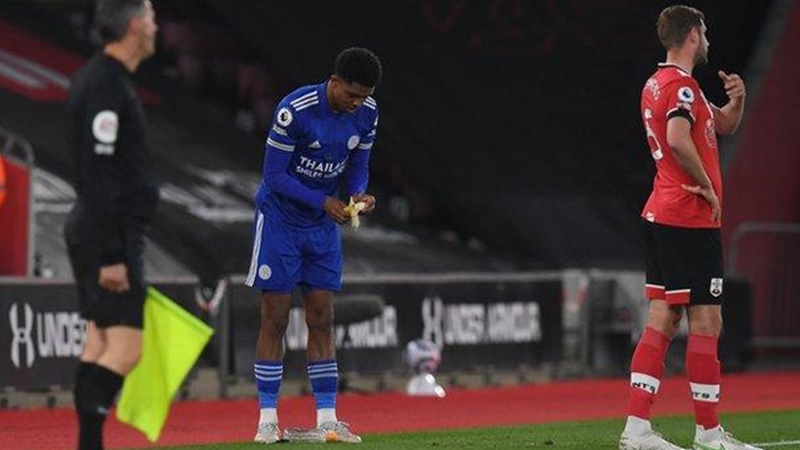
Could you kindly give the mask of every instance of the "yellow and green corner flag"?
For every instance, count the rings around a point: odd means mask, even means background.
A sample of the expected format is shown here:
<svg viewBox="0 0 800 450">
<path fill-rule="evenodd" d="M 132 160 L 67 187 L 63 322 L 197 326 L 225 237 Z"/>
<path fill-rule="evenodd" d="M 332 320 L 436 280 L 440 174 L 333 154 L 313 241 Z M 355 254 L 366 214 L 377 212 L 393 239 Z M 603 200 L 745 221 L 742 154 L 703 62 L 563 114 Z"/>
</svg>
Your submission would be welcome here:
<svg viewBox="0 0 800 450">
<path fill-rule="evenodd" d="M 126 376 L 116 411 L 117 419 L 143 432 L 151 442 L 155 442 L 159 437 L 168 415 L 171 402 L 176 392 L 194 364 L 213 333 L 212 329 L 200 320 L 186 311 L 151 286 L 148 290 L 144 308 L 144 324 L 142 350 L 142 356 L 136 367 Z"/>
</svg>

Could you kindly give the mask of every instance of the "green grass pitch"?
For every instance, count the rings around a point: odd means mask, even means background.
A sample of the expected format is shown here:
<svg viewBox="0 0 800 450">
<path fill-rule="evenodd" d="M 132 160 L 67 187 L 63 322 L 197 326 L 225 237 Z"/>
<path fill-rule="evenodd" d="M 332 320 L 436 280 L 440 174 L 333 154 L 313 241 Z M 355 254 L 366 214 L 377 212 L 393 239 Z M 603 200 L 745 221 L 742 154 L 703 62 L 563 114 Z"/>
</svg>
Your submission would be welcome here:
<svg viewBox="0 0 800 450">
<path fill-rule="evenodd" d="M 361 449 L 406 450 L 429 449 L 433 450 L 456 449 L 561 449 L 612 450 L 617 448 L 617 441 L 624 422 L 619 420 L 556 423 L 523 426 L 449 430 L 391 434 L 364 435 L 364 442 L 356 447 Z M 738 438 L 747 442 L 768 443 L 766 448 L 779 450 L 800 449 L 800 410 L 778 412 L 725 414 L 721 418 L 724 426 Z M 692 416 L 654 417 L 654 426 L 668 438 L 679 446 L 690 447 L 694 428 Z M 247 442 L 170 447 L 174 449 L 195 450 L 228 449 L 264 449 L 264 445 Z M 276 448 L 288 450 L 319 449 L 323 444 L 293 443 L 278 443 Z M 347 444 L 333 444 L 339 448 Z"/>
</svg>

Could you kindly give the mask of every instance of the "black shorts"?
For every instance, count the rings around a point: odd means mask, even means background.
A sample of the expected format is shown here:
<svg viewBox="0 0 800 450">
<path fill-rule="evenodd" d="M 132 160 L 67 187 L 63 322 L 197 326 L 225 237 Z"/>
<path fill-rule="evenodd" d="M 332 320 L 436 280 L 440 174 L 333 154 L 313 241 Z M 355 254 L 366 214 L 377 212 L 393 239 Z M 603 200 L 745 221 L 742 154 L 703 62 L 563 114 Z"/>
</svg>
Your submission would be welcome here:
<svg viewBox="0 0 800 450">
<path fill-rule="evenodd" d="M 641 219 L 644 231 L 646 268 L 646 285 L 645 294 L 648 299 L 666 300 L 670 305 L 721 305 L 723 297 L 723 255 L 720 228 L 686 228 L 670 226 L 654 223 Z"/>
<path fill-rule="evenodd" d="M 141 329 L 143 325 L 143 312 L 146 289 L 143 274 L 143 236 L 130 236 L 126 238 L 124 262 L 127 268 L 130 290 L 122 293 L 115 293 L 101 288 L 98 283 L 99 270 L 101 265 L 97 248 L 81 232 L 81 218 L 73 211 L 65 222 L 64 233 L 69 257 L 78 291 L 79 303 L 82 317 L 89 321 L 94 321 L 97 327 L 104 328 L 121 325 Z"/>
</svg>

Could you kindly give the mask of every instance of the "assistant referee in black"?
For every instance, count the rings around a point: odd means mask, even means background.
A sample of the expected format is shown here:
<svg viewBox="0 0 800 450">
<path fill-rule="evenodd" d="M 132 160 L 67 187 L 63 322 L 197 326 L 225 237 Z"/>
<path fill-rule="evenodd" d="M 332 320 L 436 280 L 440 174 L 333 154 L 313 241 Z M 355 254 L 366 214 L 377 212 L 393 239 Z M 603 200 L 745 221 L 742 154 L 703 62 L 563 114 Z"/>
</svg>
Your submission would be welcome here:
<svg viewBox="0 0 800 450">
<path fill-rule="evenodd" d="M 103 49 L 89 60 L 73 78 L 68 99 L 69 133 L 68 141 L 74 158 L 74 184 L 78 198 L 67 220 L 64 231 L 70 259 L 79 293 L 81 311 L 87 322 L 87 337 L 76 373 L 74 397 L 79 426 L 79 450 L 103 449 L 102 429 L 105 419 L 124 378 L 138 362 L 141 352 L 145 283 L 143 273 L 144 234 L 158 201 L 158 187 L 148 159 L 145 138 L 146 121 L 142 105 L 130 79 L 142 61 L 154 54 L 157 28 L 153 7 L 149 0 L 98 0 L 94 23 L 103 40 Z"/>
</svg>

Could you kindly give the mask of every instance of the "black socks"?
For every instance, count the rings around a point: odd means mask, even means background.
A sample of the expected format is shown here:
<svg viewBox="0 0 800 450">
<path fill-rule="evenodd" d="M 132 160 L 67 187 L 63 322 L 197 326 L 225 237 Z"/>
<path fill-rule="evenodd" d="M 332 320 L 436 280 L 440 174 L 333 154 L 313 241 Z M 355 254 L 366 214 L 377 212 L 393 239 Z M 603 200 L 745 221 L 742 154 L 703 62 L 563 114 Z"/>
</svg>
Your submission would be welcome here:
<svg viewBox="0 0 800 450">
<path fill-rule="evenodd" d="M 104 422 L 116 395 L 120 389 L 123 381 L 123 377 L 102 366 L 92 363 L 80 362 L 76 372 L 76 378 L 74 390 L 75 407 L 78 415 L 79 427 L 79 437 L 78 450 L 103 450 L 102 435 L 102 430 Z"/>
</svg>

